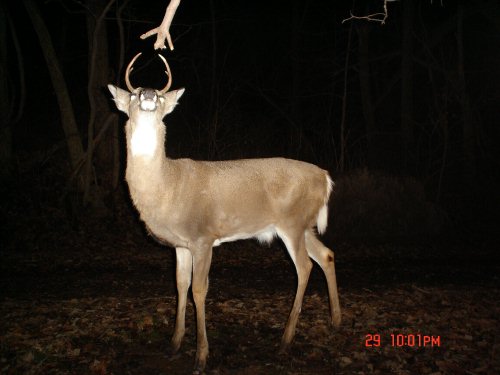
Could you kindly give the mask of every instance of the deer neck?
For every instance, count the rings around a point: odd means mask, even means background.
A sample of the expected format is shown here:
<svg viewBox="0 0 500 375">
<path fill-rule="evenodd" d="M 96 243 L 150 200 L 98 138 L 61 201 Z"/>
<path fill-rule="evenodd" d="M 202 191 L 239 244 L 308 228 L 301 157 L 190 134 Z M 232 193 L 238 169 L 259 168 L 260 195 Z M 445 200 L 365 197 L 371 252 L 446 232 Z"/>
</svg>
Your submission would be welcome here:
<svg viewBox="0 0 500 375">
<path fill-rule="evenodd" d="M 165 127 L 162 123 L 158 124 L 143 116 L 128 120 L 126 128 L 127 150 L 127 157 L 126 178 L 134 204 L 141 206 L 148 205 L 155 205 L 158 200 L 159 196 L 163 195 L 168 187 L 168 180 L 171 180 L 172 169 L 165 153 Z"/>
</svg>

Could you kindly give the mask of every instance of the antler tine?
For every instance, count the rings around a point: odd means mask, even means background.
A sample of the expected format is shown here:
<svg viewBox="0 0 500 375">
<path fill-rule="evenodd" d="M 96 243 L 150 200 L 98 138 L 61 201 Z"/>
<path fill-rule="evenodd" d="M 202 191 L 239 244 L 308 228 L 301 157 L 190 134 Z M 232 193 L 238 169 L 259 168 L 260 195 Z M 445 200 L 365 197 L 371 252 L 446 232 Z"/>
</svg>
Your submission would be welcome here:
<svg viewBox="0 0 500 375">
<path fill-rule="evenodd" d="M 126 69 L 125 76 L 125 82 L 127 87 L 130 92 L 134 91 L 135 89 L 131 84 L 129 78 L 129 76 L 131 72 L 133 69 L 133 64 L 142 53 L 140 51 L 139 53 L 135 55 L 133 59 L 131 60 Z"/>
<path fill-rule="evenodd" d="M 172 83 L 172 76 L 171 71 L 166 59 L 160 54 L 157 55 L 161 58 L 164 63 L 166 67 L 166 71 L 165 72 L 168 76 L 168 81 L 166 85 L 160 92 L 162 94 L 166 93 L 170 88 Z"/>
</svg>

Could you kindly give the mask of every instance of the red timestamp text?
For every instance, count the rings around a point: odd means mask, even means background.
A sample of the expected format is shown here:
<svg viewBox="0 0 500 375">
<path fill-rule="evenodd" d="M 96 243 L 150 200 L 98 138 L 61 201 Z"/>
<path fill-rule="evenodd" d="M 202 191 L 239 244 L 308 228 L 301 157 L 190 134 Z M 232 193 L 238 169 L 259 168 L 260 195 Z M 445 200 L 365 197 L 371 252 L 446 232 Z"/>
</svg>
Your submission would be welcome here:
<svg viewBox="0 0 500 375">
<path fill-rule="evenodd" d="M 386 342 L 395 347 L 441 347 L 441 336 L 437 335 L 429 335 L 417 333 L 418 334 L 396 334 L 392 333 L 387 337 L 383 340 L 380 334 L 365 334 L 365 347 L 379 347 Z"/>
</svg>

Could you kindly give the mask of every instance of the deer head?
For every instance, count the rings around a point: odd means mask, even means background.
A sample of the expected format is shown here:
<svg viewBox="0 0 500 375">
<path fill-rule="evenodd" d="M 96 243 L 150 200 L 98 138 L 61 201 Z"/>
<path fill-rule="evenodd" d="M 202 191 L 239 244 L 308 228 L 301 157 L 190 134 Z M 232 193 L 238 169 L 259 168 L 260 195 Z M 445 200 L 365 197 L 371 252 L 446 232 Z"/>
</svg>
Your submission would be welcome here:
<svg viewBox="0 0 500 375">
<path fill-rule="evenodd" d="M 184 88 L 168 92 L 172 82 L 172 78 L 170 68 L 167 62 L 163 56 L 159 55 L 166 67 L 166 73 L 168 77 L 168 81 L 165 87 L 160 90 L 149 88 L 134 88 L 130 82 L 130 74 L 133 69 L 133 64 L 142 53 L 138 53 L 127 66 L 125 77 L 126 84 L 129 91 L 124 90 L 112 85 L 107 85 L 110 91 L 118 109 L 128 115 L 127 132 L 130 136 L 130 150 L 133 156 L 141 155 L 145 156 L 149 156 L 153 155 L 161 140 L 164 140 L 164 126 L 162 119 L 174 109 L 184 92 Z"/>
</svg>

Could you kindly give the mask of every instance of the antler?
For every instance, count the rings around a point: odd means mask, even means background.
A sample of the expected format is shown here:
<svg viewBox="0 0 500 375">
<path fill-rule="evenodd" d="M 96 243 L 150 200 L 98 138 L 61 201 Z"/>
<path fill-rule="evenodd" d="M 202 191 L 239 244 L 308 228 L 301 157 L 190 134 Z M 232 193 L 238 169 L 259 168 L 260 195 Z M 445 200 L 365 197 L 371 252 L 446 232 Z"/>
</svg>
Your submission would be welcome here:
<svg viewBox="0 0 500 375">
<path fill-rule="evenodd" d="M 165 58 L 160 54 L 157 55 L 162 59 L 166 67 L 166 71 L 165 72 L 168 76 L 168 81 L 165 87 L 161 90 L 160 91 L 161 94 L 163 94 L 167 92 L 171 86 L 172 82 L 172 77 L 170 68 Z"/>
<path fill-rule="evenodd" d="M 133 64 L 142 53 L 140 51 L 137 55 L 136 54 L 132 60 L 131 60 L 126 69 L 125 78 L 125 82 L 127 87 L 130 92 L 134 91 L 136 89 L 131 85 L 130 81 L 129 76 L 133 69 Z M 166 60 L 161 54 L 157 55 L 161 58 L 164 63 L 166 67 L 166 69 L 165 73 L 166 73 L 168 77 L 168 81 L 165 87 L 159 91 L 161 95 L 167 92 L 171 86 L 172 82 L 172 77 L 170 68 Z"/>
<path fill-rule="evenodd" d="M 142 53 L 140 51 L 139 53 L 135 55 L 133 59 L 131 60 L 126 69 L 125 76 L 125 82 L 127 87 L 130 92 L 134 91 L 135 89 L 131 84 L 129 78 L 129 76 L 131 72 L 133 69 L 133 64 Z"/>
</svg>

